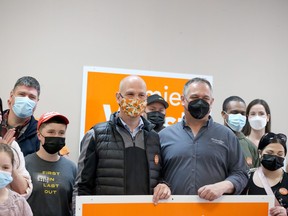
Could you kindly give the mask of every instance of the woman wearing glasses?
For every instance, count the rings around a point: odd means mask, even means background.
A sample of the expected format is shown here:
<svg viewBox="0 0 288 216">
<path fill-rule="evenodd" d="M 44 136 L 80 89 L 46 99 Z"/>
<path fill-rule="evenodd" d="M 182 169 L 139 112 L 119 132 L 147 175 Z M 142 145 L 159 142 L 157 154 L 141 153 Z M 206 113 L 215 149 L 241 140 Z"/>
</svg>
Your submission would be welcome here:
<svg viewBox="0 0 288 216">
<path fill-rule="evenodd" d="M 275 134 L 270 132 L 263 135 L 259 142 L 258 149 L 260 156 L 260 160 L 261 164 L 260 167 L 251 172 L 250 178 L 247 186 L 243 194 L 252 195 L 275 195 L 275 207 L 269 209 L 271 216 L 287 216 L 288 198 L 288 175 L 282 168 L 284 165 L 284 159 L 286 155 L 287 151 L 286 144 L 287 139 L 286 135 L 282 134 Z"/>
</svg>

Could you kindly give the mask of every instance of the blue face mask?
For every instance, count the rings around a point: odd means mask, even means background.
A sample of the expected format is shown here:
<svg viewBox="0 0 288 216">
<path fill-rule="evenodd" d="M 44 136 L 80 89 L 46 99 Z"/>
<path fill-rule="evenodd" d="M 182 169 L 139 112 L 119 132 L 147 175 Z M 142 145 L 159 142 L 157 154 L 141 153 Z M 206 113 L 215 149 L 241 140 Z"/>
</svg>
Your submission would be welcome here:
<svg viewBox="0 0 288 216">
<path fill-rule="evenodd" d="M 33 112 L 34 107 L 35 109 L 36 104 L 37 103 L 32 100 L 31 100 L 27 97 L 15 97 L 15 102 L 12 108 L 13 111 L 17 117 L 22 118 L 26 118 L 32 116 Z"/>
<path fill-rule="evenodd" d="M 226 122 L 231 129 L 236 132 L 240 132 L 245 125 L 246 123 L 246 116 L 244 116 L 239 113 L 237 114 L 228 114 L 228 121 Z"/>
<path fill-rule="evenodd" d="M 2 171 L 0 171 L 0 189 L 4 188 L 5 187 L 12 182 L 13 179 L 10 172 Z"/>
</svg>

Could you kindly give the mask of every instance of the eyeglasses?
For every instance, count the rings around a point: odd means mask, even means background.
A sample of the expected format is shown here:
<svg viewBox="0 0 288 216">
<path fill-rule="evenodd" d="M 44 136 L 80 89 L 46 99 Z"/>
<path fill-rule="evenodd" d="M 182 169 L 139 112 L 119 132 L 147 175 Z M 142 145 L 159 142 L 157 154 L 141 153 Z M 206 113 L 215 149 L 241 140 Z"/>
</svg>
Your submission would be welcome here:
<svg viewBox="0 0 288 216">
<path fill-rule="evenodd" d="M 287 138 L 285 134 L 279 133 L 277 134 L 270 132 L 262 136 L 262 138 L 260 140 L 259 144 L 261 143 L 265 145 L 267 145 L 271 143 L 275 143 L 278 142 L 283 145 L 286 145 Z"/>
</svg>

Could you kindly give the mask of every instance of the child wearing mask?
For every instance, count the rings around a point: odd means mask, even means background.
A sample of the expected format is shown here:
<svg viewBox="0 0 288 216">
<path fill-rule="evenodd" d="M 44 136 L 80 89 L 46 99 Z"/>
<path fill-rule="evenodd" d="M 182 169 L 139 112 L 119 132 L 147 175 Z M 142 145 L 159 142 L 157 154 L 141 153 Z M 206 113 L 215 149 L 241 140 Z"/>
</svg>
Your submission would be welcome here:
<svg viewBox="0 0 288 216">
<path fill-rule="evenodd" d="M 1 136 L 0 139 L 0 143 L 3 144 L 9 145 L 13 151 L 14 156 L 13 167 L 12 175 L 13 181 L 7 187 L 12 190 L 18 193 L 26 199 L 29 197 L 32 191 L 33 186 L 32 184 L 30 175 L 25 166 L 25 161 L 24 156 L 18 144 L 15 140 L 14 133 L 15 135 L 15 130 L 13 129 L 9 129 L 3 138 Z"/>
<path fill-rule="evenodd" d="M 13 151 L 9 145 L 0 143 L 0 148 L 0 216 L 32 216 L 33 214 L 30 207 L 26 201 L 24 197 L 21 196 L 17 193 L 13 191 L 8 189 L 7 187 L 12 181 L 13 180 L 12 175 L 13 164 L 14 160 L 14 156 Z"/>
<path fill-rule="evenodd" d="M 34 215 L 61 216 L 65 215 L 66 216 L 72 215 L 72 205 L 71 207 L 73 187 L 76 173 L 76 165 L 71 160 L 59 155 L 59 151 L 65 146 L 65 140 L 67 125 L 69 121 L 66 117 L 56 112 L 46 112 L 40 118 L 37 127 L 37 135 L 40 142 L 40 149 L 35 153 L 25 156 L 26 163 L 26 167 L 31 176 L 33 184 L 33 190 L 31 195 L 27 201 L 29 203 Z"/>
</svg>

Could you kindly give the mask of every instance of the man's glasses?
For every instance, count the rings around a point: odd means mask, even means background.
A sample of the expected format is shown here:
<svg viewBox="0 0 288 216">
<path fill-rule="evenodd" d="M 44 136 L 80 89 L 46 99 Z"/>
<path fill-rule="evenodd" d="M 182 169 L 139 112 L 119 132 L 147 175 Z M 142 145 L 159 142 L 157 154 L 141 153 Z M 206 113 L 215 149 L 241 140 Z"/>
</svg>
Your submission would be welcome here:
<svg viewBox="0 0 288 216">
<path fill-rule="evenodd" d="M 262 136 L 262 138 L 261 138 L 259 143 L 261 143 L 265 145 L 267 145 L 271 143 L 276 143 L 278 142 L 284 145 L 286 145 L 287 138 L 285 134 L 279 133 L 277 134 L 270 132 Z"/>
</svg>

